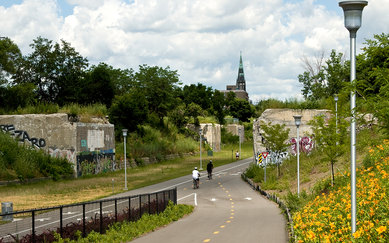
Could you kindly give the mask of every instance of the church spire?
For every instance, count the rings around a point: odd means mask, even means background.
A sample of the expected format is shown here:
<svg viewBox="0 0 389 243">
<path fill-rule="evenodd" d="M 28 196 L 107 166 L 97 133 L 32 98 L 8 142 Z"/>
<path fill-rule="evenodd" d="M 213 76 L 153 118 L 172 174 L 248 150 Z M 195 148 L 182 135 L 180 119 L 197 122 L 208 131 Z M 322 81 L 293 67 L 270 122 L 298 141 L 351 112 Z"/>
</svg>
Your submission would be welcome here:
<svg viewBox="0 0 389 243">
<path fill-rule="evenodd" d="M 236 83 L 236 89 L 238 90 L 242 90 L 246 91 L 246 83 L 244 75 L 243 65 L 242 56 L 242 52 L 240 52 L 240 61 L 239 66 L 238 75 Z"/>
</svg>

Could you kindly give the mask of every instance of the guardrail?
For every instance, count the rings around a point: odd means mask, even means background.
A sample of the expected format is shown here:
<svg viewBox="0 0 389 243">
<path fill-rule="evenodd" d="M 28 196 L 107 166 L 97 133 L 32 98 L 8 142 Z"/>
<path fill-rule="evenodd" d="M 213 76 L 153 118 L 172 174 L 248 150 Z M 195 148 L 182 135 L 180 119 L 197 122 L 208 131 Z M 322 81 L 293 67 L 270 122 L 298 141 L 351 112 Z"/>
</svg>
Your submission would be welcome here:
<svg viewBox="0 0 389 243">
<path fill-rule="evenodd" d="M 165 209 L 170 200 L 177 205 L 177 188 L 146 194 L 108 199 L 94 201 L 46 208 L 35 209 L 5 213 L 0 215 L 3 219 L 12 216 L 12 222 L 0 221 L 0 242 L 51 242 L 55 240 L 55 233 L 60 235 L 63 238 L 77 239 L 77 231 L 81 232 L 82 236 L 85 237 L 92 231 L 103 233 L 107 230 L 110 225 L 116 222 L 129 221 L 137 221 L 144 213 L 153 214 L 161 212 Z"/>
<path fill-rule="evenodd" d="M 271 200 L 277 203 L 281 209 L 283 209 L 284 212 L 289 225 L 288 229 L 289 233 L 289 239 L 295 239 L 294 231 L 293 226 L 293 220 L 289 209 L 282 200 L 277 197 L 276 195 L 270 194 L 260 188 L 260 186 L 255 184 L 252 180 L 247 177 L 243 174 L 241 176 L 243 180 L 247 182 L 253 189 L 257 191 L 270 200 Z"/>
</svg>

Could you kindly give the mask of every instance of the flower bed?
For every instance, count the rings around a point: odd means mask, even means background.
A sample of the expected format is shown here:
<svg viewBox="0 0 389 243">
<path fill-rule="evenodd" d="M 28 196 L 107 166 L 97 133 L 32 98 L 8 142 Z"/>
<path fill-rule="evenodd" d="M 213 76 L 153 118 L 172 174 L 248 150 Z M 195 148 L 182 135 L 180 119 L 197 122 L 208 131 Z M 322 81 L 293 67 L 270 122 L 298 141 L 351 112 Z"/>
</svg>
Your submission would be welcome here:
<svg viewBox="0 0 389 243">
<path fill-rule="evenodd" d="M 318 196 L 293 215 L 294 229 L 297 242 L 387 242 L 389 238 L 389 177 L 389 141 L 385 140 L 382 144 L 369 150 L 369 155 L 364 162 L 365 166 L 361 169 L 357 169 L 357 229 L 352 238 L 351 229 L 351 204 L 350 179 L 348 171 L 343 175 L 338 175 L 336 180 L 339 184 L 327 193 Z"/>
</svg>

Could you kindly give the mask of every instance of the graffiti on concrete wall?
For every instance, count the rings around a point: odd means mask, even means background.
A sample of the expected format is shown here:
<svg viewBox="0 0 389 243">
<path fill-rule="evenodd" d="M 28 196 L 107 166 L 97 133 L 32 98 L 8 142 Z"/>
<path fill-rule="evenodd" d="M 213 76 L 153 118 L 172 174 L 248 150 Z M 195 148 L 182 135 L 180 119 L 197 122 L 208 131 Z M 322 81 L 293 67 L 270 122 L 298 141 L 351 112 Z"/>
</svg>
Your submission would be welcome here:
<svg viewBox="0 0 389 243">
<path fill-rule="evenodd" d="M 314 141 L 312 137 L 307 137 L 307 136 L 305 137 L 301 137 L 299 143 L 299 148 L 300 152 L 304 152 L 304 153 L 308 154 L 313 150 L 314 146 Z M 291 153 L 294 155 L 298 154 L 297 153 L 297 147 L 296 138 L 292 138 L 290 139 L 291 149 Z"/>
<path fill-rule="evenodd" d="M 77 161 L 77 176 L 92 174 L 97 174 L 103 172 L 113 171 L 116 170 L 115 157 L 115 153 L 113 149 L 108 150 L 103 150 L 97 151 L 83 152 L 79 153 L 76 157 Z"/>
<path fill-rule="evenodd" d="M 74 163 L 76 160 L 76 153 L 74 149 L 63 149 L 63 150 L 56 148 L 50 148 L 49 147 L 48 152 L 52 157 L 61 158 L 65 158 L 69 161 Z"/>
<path fill-rule="evenodd" d="M 21 130 L 16 130 L 14 126 L 15 125 L 0 125 L 0 129 L 4 132 L 6 132 L 10 134 L 12 136 L 18 141 L 23 142 L 27 141 L 31 143 L 32 146 L 39 148 L 45 147 L 46 146 L 46 142 L 45 139 L 41 138 L 30 137 L 27 131 Z"/>
</svg>

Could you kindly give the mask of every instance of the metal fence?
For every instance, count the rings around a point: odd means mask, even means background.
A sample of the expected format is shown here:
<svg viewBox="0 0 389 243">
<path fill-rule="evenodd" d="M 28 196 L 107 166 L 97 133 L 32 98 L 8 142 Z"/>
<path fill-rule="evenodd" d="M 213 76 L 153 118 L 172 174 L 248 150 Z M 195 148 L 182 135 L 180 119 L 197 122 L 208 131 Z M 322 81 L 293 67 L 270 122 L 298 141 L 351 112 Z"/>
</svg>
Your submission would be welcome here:
<svg viewBox="0 0 389 243">
<path fill-rule="evenodd" d="M 129 221 L 137 221 L 144 213 L 153 214 L 161 212 L 165 209 L 170 200 L 177 205 L 177 188 L 146 194 L 87 202 L 54 207 L 11 212 L 9 213 L 0 214 L 2 221 L 0 221 L 0 242 L 51 242 L 55 240 L 54 235 L 54 231 L 63 238 L 77 239 L 77 231 L 81 232 L 82 236 L 85 237 L 92 231 L 103 233 L 107 230 L 110 225 L 116 222 Z M 13 221 L 6 221 L 3 219 L 10 219 Z"/>
</svg>

